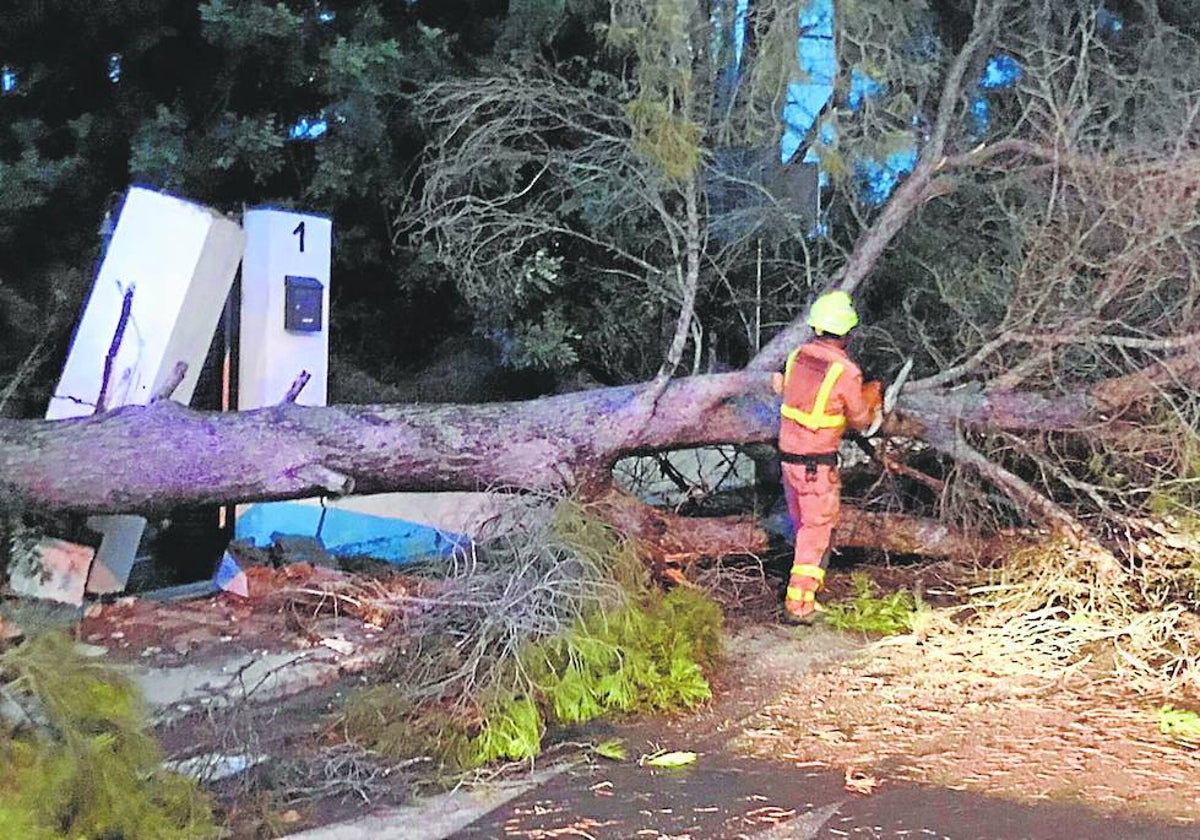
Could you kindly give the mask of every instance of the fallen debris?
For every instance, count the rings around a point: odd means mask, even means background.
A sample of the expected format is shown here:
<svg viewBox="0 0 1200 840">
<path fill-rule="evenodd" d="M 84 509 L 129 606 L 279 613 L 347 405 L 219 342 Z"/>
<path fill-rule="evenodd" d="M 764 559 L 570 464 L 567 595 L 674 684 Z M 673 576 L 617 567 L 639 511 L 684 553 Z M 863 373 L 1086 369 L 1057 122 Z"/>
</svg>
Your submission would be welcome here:
<svg viewBox="0 0 1200 840">
<path fill-rule="evenodd" d="M 844 786 L 847 791 L 862 795 L 872 794 L 880 785 L 879 780 L 873 775 L 848 767 L 845 772 L 844 780 Z"/>
<path fill-rule="evenodd" d="M 80 607 L 83 602 L 88 576 L 95 554 L 95 548 L 41 535 L 33 544 L 23 546 L 23 550 L 15 550 L 8 564 L 9 586 L 16 595 L 48 600 Z"/>
<path fill-rule="evenodd" d="M 242 754 L 232 755 L 217 753 L 207 753 L 179 760 L 166 761 L 164 766 L 170 771 L 193 778 L 204 783 L 216 782 L 239 774 L 268 760 L 269 756 L 258 754 Z"/>
<path fill-rule="evenodd" d="M 698 758 L 698 753 L 691 751 L 673 751 L 661 752 L 643 756 L 639 761 L 640 765 L 661 768 L 676 768 L 694 764 Z"/>
<path fill-rule="evenodd" d="M 213 575 L 213 584 L 219 589 L 244 598 L 249 597 L 249 586 L 247 576 L 235 558 L 234 559 L 227 551 L 222 557 Z"/>
</svg>

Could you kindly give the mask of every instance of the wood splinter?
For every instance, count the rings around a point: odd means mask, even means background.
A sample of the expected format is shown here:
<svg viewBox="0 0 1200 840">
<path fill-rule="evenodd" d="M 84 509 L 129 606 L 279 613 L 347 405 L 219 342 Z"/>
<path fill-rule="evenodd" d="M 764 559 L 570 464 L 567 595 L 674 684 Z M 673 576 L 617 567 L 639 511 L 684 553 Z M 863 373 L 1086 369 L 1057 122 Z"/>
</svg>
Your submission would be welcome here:
<svg viewBox="0 0 1200 840">
<path fill-rule="evenodd" d="M 303 369 L 293 382 L 282 399 L 281 404 L 293 404 L 311 379 L 311 374 Z"/>
</svg>

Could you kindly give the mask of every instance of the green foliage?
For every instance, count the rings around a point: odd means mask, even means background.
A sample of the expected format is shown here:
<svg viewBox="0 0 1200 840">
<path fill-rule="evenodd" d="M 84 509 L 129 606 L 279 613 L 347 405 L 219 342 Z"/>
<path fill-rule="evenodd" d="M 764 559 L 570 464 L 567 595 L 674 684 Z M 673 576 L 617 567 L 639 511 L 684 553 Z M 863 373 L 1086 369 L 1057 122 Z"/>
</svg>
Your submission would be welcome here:
<svg viewBox="0 0 1200 840">
<path fill-rule="evenodd" d="M 292 40 L 300 38 L 305 21 L 301 16 L 292 12 L 284 2 L 270 3 L 252 2 L 232 3 L 221 0 L 208 0 L 200 5 L 199 12 L 206 37 L 216 45 L 232 49 L 246 49 L 257 45 L 266 40 Z"/>
<path fill-rule="evenodd" d="M 515 697 L 509 696 L 492 703 L 486 711 L 480 730 L 471 741 L 468 766 L 481 766 L 496 760 L 530 761 L 540 753 L 544 726 L 540 712 L 535 702 L 527 697 Z"/>
<path fill-rule="evenodd" d="M 500 36 L 497 40 L 495 53 L 500 57 L 530 57 L 537 54 L 543 46 L 549 43 L 564 20 L 566 12 L 566 0 L 510 0 L 508 14 L 503 24 Z"/>
<path fill-rule="evenodd" d="M 154 116 L 142 122 L 132 138 L 129 162 L 129 170 L 135 179 L 141 179 L 170 188 L 180 188 L 187 155 L 185 140 L 187 124 L 185 115 L 164 104 L 158 104 Z"/>
<path fill-rule="evenodd" d="M 675 589 L 665 596 L 651 595 L 618 610 L 590 616 L 566 634 L 534 645 L 523 656 L 524 666 L 553 718 L 563 723 L 580 723 L 614 712 L 683 710 L 712 697 L 702 667 L 712 665 L 719 655 L 720 609 L 705 597 L 688 589 Z"/>
<path fill-rule="evenodd" d="M 1177 709 L 1168 704 L 1161 707 L 1157 714 L 1159 732 L 1177 741 L 1193 748 L 1200 747 L 1200 715 L 1193 711 L 1184 709 Z"/>
<path fill-rule="evenodd" d="M 9 161 L 0 158 L 0 243 L 12 236 L 20 215 L 45 205 L 54 193 L 70 178 L 77 177 L 83 160 L 76 154 L 68 153 L 58 157 L 47 156 L 41 150 L 48 138 L 49 130 L 44 122 L 38 119 L 17 120 L 9 126 L 9 131 L 16 144 L 16 152 Z M 90 120 L 80 119 L 69 123 L 74 145 L 85 140 L 90 127 Z"/>
<path fill-rule="evenodd" d="M 609 42 L 615 47 L 632 51 L 636 56 L 635 71 L 637 86 L 636 96 L 626 107 L 633 128 L 636 148 L 670 180 L 683 182 L 697 174 L 701 157 L 700 144 L 702 129 L 693 110 L 695 99 L 693 61 L 702 51 L 693 44 L 692 21 L 699 13 L 698 7 L 689 0 L 665 0 L 648 4 L 639 0 L 620 0 L 613 4 L 613 24 L 609 30 Z"/>
<path fill-rule="evenodd" d="M 696 762 L 698 754 L 692 751 L 659 751 L 651 755 L 643 756 L 639 763 L 648 766 L 660 768 L 675 768 L 688 766 Z"/>
<path fill-rule="evenodd" d="M 855 573 L 851 578 L 854 591 L 852 598 L 827 605 L 826 620 L 835 628 L 846 631 L 892 635 L 911 631 L 915 615 L 927 610 L 926 606 L 905 589 L 881 597 L 874 582 L 865 574 Z"/>
<path fill-rule="evenodd" d="M 625 760 L 627 756 L 627 752 L 623 742 L 618 739 L 613 739 L 594 744 L 593 751 L 597 756 L 614 761 L 621 761 Z"/>
<path fill-rule="evenodd" d="M 640 153 L 659 167 L 666 178 L 677 181 L 684 181 L 694 176 L 698 170 L 701 158 L 700 141 L 702 130 L 699 125 L 673 110 L 661 101 L 642 95 L 627 105 L 627 113 L 635 131 L 636 147 Z"/>
<path fill-rule="evenodd" d="M 501 362 L 506 366 L 516 370 L 526 369 L 550 371 L 562 371 L 571 369 L 580 360 L 575 345 L 582 337 L 559 309 L 551 309 L 542 313 L 539 319 L 521 319 L 513 325 L 513 331 L 501 345 Z"/>
<path fill-rule="evenodd" d="M 147 730 L 145 714 L 132 685 L 95 662 L 81 657 L 65 635 L 54 633 L 38 637 L 0 656 L 0 681 L 37 725 L 20 731 L 0 731 L 0 822 L 6 836 L 28 840 L 74 840 L 79 837 L 109 840 L 200 840 L 219 836 L 208 799 L 193 781 L 163 769 L 161 748 Z"/>
<path fill-rule="evenodd" d="M 417 704 L 395 683 L 366 687 L 352 694 L 348 699 L 339 716 L 339 724 L 350 739 L 384 756 L 400 759 L 428 757 L 440 772 L 451 773 L 470 766 L 473 753 L 468 721 L 463 715 L 454 713 L 432 703 Z"/>
<path fill-rule="evenodd" d="M 394 758 L 430 757 L 444 773 L 476 767 L 497 760 L 530 760 L 540 753 L 546 720 L 572 725 L 615 713 L 684 710 L 711 698 L 711 690 L 702 669 L 714 666 L 720 657 L 721 614 L 718 605 L 691 589 L 676 589 L 667 594 L 644 592 L 638 601 L 611 611 L 600 611 L 564 634 L 529 645 L 521 655 L 525 689 L 485 689 L 480 705 L 455 709 L 438 702 L 413 702 L 397 685 L 375 686 L 354 694 L 342 712 L 340 723 L 349 737 L 377 752 Z M 596 753 L 619 761 L 625 754 L 619 743 L 598 745 Z M 596 533 L 577 531 L 567 538 L 594 542 Z"/>
<path fill-rule="evenodd" d="M 565 499 L 551 509 L 524 516 L 536 543 L 480 547 L 476 562 L 479 576 L 499 576 L 505 593 L 491 596 L 480 590 L 446 595 L 447 619 L 454 624 L 454 635 L 422 637 L 420 651 L 408 651 L 401 674 L 389 684 L 366 689 L 349 700 L 340 722 L 350 738 L 385 755 L 400 758 L 430 757 L 447 773 L 495 760 L 526 760 L 538 754 L 546 725 L 578 723 L 611 713 L 685 709 L 712 696 L 703 671 L 716 665 L 721 655 L 721 611 L 715 603 L 695 590 L 680 588 L 665 594 L 645 583 L 645 570 L 633 546 L 574 502 Z M 573 618 L 554 619 L 564 606 L 546 600 L 561 586 Z M 479 658 L 466 660 L 457 640 L 468 634 Z M 555 577 L 543 577 L 538 564 L 552 565 Z M 482 611 L 473 618 L 474 604 Z"/>
<path fill-rule="evenodd" d="M 499 760 L 529 761 L 540 752 L 544 725 L 538 706 L 532 699 L 507 692 L 489 698 L 481 708 L 470 712 L 429 702 L 415 703 L 396 685 L 372 686 L 352 695 L 341 713 L 339 723 L 350 739 L 382 755 L 397 759 L 430 758 L 440 773 L 451 774 Z"/>
<path fill-rule="evenodd" d="M 649 591 L 645 578 L 645 567 L 633 543 L 624 539 L 609 525 L 590 515 L 586 507 L 572 500 L 563 500 L 556 504 L 550 530 L 550 547 L 578 558 L 587 566 L 603 570 L 604 576 L 613 582 L 623 597 L 642 597 Z M 603 610 L 614 608 L 620 604 L 608 598 L 599 598 L 592 602 Z"/>
<path fill-rule="evenodd" d="M 580 359 L 576 347 L 582 338 L 557 297 L 564 283 L 562 272 L 562 257 L 552 255 L 543 247 L 525 260 L 514 276 L 509 292 L 498 301 L 494 297 L 496 289 L 475 289 L 476 294 L 467 296 L 482 310 L 490 308 L 492 326 L 485 328 L 501 350 L 501 364 L 516 370 L 526 369 L 550 371 L 561 371 L 573 368 Z"/>
</svg>

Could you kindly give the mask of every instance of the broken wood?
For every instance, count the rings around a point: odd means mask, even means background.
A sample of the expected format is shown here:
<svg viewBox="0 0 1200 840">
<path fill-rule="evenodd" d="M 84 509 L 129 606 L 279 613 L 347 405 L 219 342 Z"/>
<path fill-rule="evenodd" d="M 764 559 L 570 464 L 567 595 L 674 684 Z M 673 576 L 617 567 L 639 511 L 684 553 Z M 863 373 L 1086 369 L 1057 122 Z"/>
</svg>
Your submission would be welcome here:
<svg viewBox="0 0 1200 840">
<path fill-rule="evenodd" d="M 187 362 L 177 361 L 173 367 L 171 373 L 158 389 L 156 389 L 151 398 L 150 402 L 154 403 L 170 399 L 172 395 L 182 382 L 186 375 L 188 370 Z"/>
<path fill-rule="evenodd" d="M 311 379 L 311 374 L 307 371 L 301 371 L 291 385 L 281 401 L 281 404 L 291 404 L 295 403 L 301 393 Z"/>
<path fill-rule="evenodd" d="M 612 489 L 588 508 L 623 533 L 638 540 L 643 551 L 660 567 L 691 562 L 698 558 L 737 555 L 763 556 L 769 548 L 769 536 L 757 519 L 750 516 L 686 517 L 650 505 Z M 870 512 L 844 504 L 839 524 L 834 535 L 834 545 L 841 548 L 873 549 L 895 554 L 917 554 L 932 557 L 975 558 L 986 548 L 978 540 L 934 519 L 894 513 Z"/>
<path fill-rule="evenodd" d="M 296 477 L 303 481 L 309 482 L 313 489 L 317 489 L 334 496 L 344 496 L 352 493 L 355 486 L 355 480 L 351 477 L 319 464 L 310 464 L 299 467 L 296 471 Z"/>
<path fill-rule="evenodd" d="M 108 393 L 116 357 L 119 352 L 131 313 L 134 289 L 131 285 L 125 292 L 123 297 L 122 306 L 110 345 L 105 357 L 100 388 L 95 407 L 95 413 L 102 414 L 106 409 Z"/>
</svg>

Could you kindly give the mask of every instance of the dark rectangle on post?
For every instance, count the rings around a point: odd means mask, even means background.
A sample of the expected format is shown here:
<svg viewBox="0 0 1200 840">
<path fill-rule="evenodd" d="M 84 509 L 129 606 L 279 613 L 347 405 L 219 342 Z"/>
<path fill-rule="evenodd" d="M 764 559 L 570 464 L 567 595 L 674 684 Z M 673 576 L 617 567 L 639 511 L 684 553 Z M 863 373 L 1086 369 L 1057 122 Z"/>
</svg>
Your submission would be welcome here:
<svg viewBox="0 0 1200 840">
<path fill-rule="evenodd" d="M 315 278 L 289 275 L 285 277 L 285 330 L 292 332 L 321 332 L 323 325 L 323 284 Z"/>
</svg>

